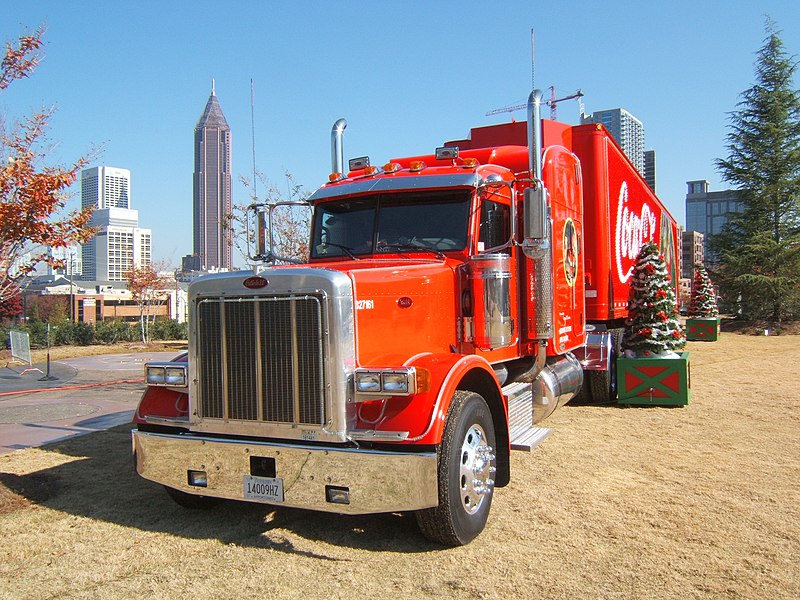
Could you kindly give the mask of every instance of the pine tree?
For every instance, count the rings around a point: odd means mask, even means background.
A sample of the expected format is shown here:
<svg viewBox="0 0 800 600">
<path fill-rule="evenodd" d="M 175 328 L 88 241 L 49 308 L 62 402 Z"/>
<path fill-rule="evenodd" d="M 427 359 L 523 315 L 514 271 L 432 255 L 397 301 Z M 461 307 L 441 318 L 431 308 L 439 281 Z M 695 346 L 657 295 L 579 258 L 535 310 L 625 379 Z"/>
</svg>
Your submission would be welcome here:
<svg viewBox="0 0 800 600">
<path fill-rule="evenodd" d="M 767 37 L 757 56 L 755 67 L 756 83 L 743 93 L 737 110 L 731 114 L 731 130 L 727 137 L 728 158 L 717 160 L 717 166 L 724 180 L 739 188 L 742 211 L 731 216 L 722 233 L 711 238 L 711 248 L 715 254 L 712 270 L 720 287 L 721 296 L 728 304 L 735 303 L 743 318 L 752 319 L 763 318 L 778 322 L 800 317 L 800 93 L 791 86 L 797 62 L 785 53 L 782 41 L 772 22 L 768 20 L 766 25 Z"/>
<path fill-rule="evenodd" d="M 628 306 L 629 314 L 623 336 L 622 347 L 628 357 L 645 357 L 669 354 L 685 346 L 685 337 L 678 321 L 678 312 L 675 292 L 671 285 L 664 260 L 656 244 L 647 242 L 641 249 L 638 255 L 632 278 Z"/>
<path fill-rule="evenodd" d="M 703 265 L 698 262 L 695 266 L 692 288 L 691 301 L 688 310 L 688 316 L 696 318 L 714 318 L 718 317 L 719 313 L 716 300 L 716 295 L 707 271 Z"/>
</svg>

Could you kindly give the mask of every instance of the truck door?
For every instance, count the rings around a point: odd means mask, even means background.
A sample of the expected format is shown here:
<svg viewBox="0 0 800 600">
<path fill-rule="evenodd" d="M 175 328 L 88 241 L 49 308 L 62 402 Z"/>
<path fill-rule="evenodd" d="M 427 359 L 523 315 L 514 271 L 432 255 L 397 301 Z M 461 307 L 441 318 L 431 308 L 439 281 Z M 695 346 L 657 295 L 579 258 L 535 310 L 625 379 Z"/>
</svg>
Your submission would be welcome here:
<svg viewBox="0 0 800 600">
<path fill-rule="evenodd" d="M 551 146 L 546 149 L 544 156 L 543 178 L 550 195 L 553 241 L 553 270 L 555 335 L 548 344 L 548 354 L 562 354 L 584 344 L 585 309 L 584 304 L 583 200 L 580 162 L 574 154 L 562 146 Z"/>
</svg>

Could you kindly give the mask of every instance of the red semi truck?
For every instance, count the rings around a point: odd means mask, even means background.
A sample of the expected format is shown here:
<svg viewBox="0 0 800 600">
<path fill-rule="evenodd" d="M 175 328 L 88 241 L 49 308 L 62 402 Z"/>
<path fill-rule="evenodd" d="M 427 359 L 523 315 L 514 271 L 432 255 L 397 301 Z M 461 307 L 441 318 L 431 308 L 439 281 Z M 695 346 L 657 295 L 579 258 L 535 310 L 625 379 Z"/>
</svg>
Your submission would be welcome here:
<svg viewBox="0 0 800 600">
<path fill-rule="evenodd" d="M 541 93 L 536 89 L 529 98 L 527 121 L 473 129 L 467 139 L 447 142 L 433 154 L 391 160 L 379 169 L 365 157 L 343 165 L 342 134 L 347 123 L 341 118 L 332 129 L 332 176 L 307 201 L 313 210 L 308 263 L 276 265 L 276 256 L 262 248 L 264 264 L 252 270 L 205 276 L 190 284 L 189 351 L 174 361 L 146 365 L 148 387 L 136 411 L 133 444 L 138 474 L 163 485 L 182 506 L 201 507 L 232 499 L 350 514 L 413 511 L 425 536 L 447 545 L 467 544 L 485 528 L 495 488 L 510 483 L 510 449 L 532 449 L 549 431 L 538 423 L 579 393 L 598 402 L 614 401 L 614 367 L 635 257 L 644 241 L 658 242 L 677 283 L 677 224 L 602 125 L 570 125 L 541 119 Z M 274 208 L 253 206 L 261 218 Z"/>
</svg>

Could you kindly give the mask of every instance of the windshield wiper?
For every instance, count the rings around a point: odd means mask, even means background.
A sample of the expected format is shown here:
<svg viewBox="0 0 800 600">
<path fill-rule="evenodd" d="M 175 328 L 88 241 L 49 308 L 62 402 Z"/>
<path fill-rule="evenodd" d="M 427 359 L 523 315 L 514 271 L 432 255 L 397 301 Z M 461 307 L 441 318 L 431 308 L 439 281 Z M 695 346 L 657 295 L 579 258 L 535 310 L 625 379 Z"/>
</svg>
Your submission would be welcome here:
<svg viewBox="0 0 800 600">
<path fill-rule="evenodd" d="M 379 242 L 377 247 L 379 251 L 392 248 L 403 250 L 410 250 L 425 251 L 433 253 L 438 258 L 442 260 L 446 258 L 444 254 L 437 249 L 418 243 L 397 243 Z"/>
<path fill-rule="evenodd" d="M 360 260 L 352 251 L 352 249 L 343 245 L 338 244 L 329 242 L 325 242 L 325 246 L 330 246 L 338 248 L 344 251 L 347 256 L 354 260 Z"/>
</svg>

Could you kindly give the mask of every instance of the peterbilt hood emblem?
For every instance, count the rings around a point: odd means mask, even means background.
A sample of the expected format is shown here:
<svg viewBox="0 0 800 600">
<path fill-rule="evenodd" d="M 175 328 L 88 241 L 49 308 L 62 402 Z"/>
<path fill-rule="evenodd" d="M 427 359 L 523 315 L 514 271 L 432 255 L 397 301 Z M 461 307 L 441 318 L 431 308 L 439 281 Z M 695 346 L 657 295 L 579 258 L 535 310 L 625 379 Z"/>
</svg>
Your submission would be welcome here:
<svg viewBox="0 0 800 600">
<path fill-rule="evenodd" d="M 258 289 L 266 287 L 269 283 L 267 279 L 259 276 L 253 276 L 249 277 L 242 282 L 244 286 L 250 289 Z"/>
</svg>

